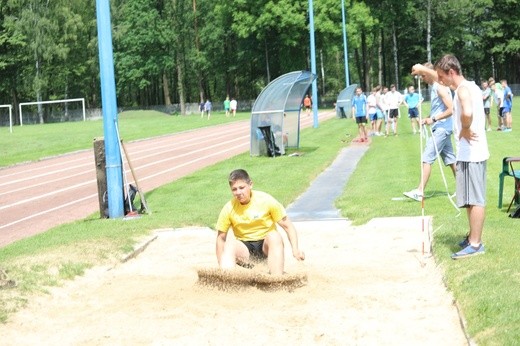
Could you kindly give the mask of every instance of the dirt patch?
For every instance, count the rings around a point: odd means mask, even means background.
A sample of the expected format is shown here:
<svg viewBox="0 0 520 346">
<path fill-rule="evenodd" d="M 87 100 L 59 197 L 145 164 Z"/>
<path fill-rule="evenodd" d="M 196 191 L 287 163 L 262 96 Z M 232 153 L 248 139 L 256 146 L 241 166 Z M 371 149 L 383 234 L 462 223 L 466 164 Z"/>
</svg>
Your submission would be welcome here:
<svg viewBox="0 0 520 346">
<path fill-rule="evenodd" d="M 215 233 L 208 229 L 187 229 L 158 232 L 155 240 L 138 256 L 113 268 L 96 268 L 80 278 L 52 291 L 50 295 L 31 302 L 27 308 L 14 315 L 7 324 L 0 326 L 0 339 L 4 345 L 49 344 L 90 345 L 130 344 L 134 345 L 165 344 L 270 344 L 318 344 L 325 345 L 370 344 L 400 345 L 412 343 L 426 345 L 467 345 L 451 295 L 446 292 L 441 276 L 432 259 L 421 256 L 421 224 L 418 218 L 377 219 L 362 227 L 353 227 L 345 220 L 304 222 L 296 223 L 302 248 L 306 253 L 306 262 L 297 262 L 286 252 L 286 270 L 289 274 L 307 278 L 305 285 L 291 289 L 265 290 L 253 285 L 244 285 L 238 289 L 223 290 L 211 285 L 201 285 L 198 281 L 198 270 L 216 270 Z M 267 268 L 258 266 L 250 270 L 265 276 Z"/>
</svg>

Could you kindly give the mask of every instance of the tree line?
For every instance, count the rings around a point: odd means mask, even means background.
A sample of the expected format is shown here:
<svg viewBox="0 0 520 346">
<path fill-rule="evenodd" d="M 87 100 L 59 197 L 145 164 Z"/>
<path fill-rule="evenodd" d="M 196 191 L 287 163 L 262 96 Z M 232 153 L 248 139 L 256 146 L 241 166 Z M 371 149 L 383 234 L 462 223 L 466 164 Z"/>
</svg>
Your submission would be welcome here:
<svg viewBox="0 0 520 346">
<path fill-rule="evenodd" d="M 308 0 L 111 0 L 111 8 L 114 60 L 118 106 L 128 107 L 180 104 L 182 114 L 186 103 L 196 103 L 206 99 L 218 102 L 228 96 L 240 99 L 255 99 L 264 86 L 280 75 L 294 70 L 310 70 L 310 56 Z M 462 63 L 466 77 L 477 80 L 490 77 L 505 78 L 511 83 L 520 82 L 520 0 L 377 0 L 345 0 L 349 73 L 350 82 L 359 84 L 366 90 L 377 84 L 395 84 L 402 88 L 413 81 L 409 69 L 416 62 L 434 61 L 445 53 L 454 53 Z M 88 108 L 101 107 L 95 0 L 3 0 L 0 5 L 0 104 L 16 105 L 20 102 L 85 97 Z M 318 94 L 321 99 L 334 99 L 345 86 L 341 0 L 313 0 L 314 14 Z"/>
</svg>

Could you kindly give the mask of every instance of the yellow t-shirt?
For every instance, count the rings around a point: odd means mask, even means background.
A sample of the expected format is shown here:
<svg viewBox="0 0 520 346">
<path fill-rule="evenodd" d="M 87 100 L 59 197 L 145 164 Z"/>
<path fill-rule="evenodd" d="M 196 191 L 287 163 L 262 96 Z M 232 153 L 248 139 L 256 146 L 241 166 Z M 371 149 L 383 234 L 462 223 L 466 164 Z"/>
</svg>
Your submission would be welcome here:
<svg viewBox="0 0 520 346">
<path fill-rule="evenodd" d="M 276 223 L 281 220 L 286 216 L 286 212 L 283 206 L 274 198 L 269 194 L 259 191 L 253 190 L 251 193 L 251 201 L 246 205 L 242 205 L 239 201 L 234 198 L 225 205 L 221 211 L 216 226 L 217 231 L 225 232 L 231 227 L 236 238 L 243 241 L 254 241 L 264 239 L 268 232 L 276 229 Z"/>
</svg>

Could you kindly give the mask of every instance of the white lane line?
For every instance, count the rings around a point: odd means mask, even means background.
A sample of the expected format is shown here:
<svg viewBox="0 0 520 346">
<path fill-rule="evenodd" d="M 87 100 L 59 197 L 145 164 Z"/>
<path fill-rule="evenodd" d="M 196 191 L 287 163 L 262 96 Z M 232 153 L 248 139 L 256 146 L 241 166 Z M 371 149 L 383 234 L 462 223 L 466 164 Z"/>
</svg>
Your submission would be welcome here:
<svg viewBox="0 0 520 346">
<path fill-rule="evenodd" d="M 0 227 L 2 229 L 33 218 L 39 216 L 70 206 L 91 198 L 97 197 L 97 193 L 66 203 L 60 205 L 50 209 L 44 210 L 40 212 L 14 221 L 8 224 L 2 225 Z M 190 161 L 167 170 L 165 170 L 139 180 L 151 179 L 156 176 L 174 171 L 180 168 L 211 157 L 220 155 L 222 153 L 234 150 L 237 148 L 230 148 L 225 150 L 213 153 Z"/>
<path fill-rule="evenodd" d="M 168 152 L 177 151 L 195 146 L 198 148 L 202 147 L 203 149 L 207 144 L 207 142 L 211 143 L 221 139 L 230 140 L 227 138 L 236 136 L 235 132 L 227 132 L 227 133 L 216 138 L 210 140 L 206 138 L 203 140 L 197 138 L 188 140 L 182 142 L 180 146 L 174 146 L 179 143 L 172 142 L 165 145 L 161 146 L 152 145 L 147 148 L 141 148 L 133 146 L 133 148 L 129 148 L 130 153 L 133 161 L 141 160 L 155 156 L 161 155 Z M 243 134 L 243 131 L 235 131 L 239 134 Z M 148 153 L 151 152 L 153 154 L 139 155 L 144 153 Z M 191 142 L 194 141 L 194 143 L 187 144 L 185 145 L 186 142 Z M 159 150 L 157 149 L 168 148 L 165 150 Z"/>
<path fill-rule="evenodd" d="M 74 201 L 64 204 L 62 204 L 56 207 L 49 209 L 36 213 L 32 213 L 31 215 L 4 225 L 0 225 L 0 229 L 6 228 L 8 227 L 31 219 L 48 213 L 54 211 L 73 205 L 95 197 L 97 198 L 98 194 L 96 193 L 79 199 L 75 199 Z"/>
<path fill-rule="evenodd" d="M 227 145 L 234 142 L 240 141 L 245 138 L 249 137 L 249 135 L 245 136 L 237 137 L 235 137 L 235 139 L 227 141 L 226 143 L 220 143 L 205 147 L 197 150 L 189 151 L 179 155 L 175 156 L 169 157 L 165 159 L 155 161 L 136 167 L 136 170 L 138 170 L 146 168 L 151 167 L 158 164 L 174 160 L 180 158 L 191 156 L 197 153 L 205 151 L 209 149 L 215 148 L 223 145 Z M 229 150 L 224 150 L 226 151 L 222 151 L 220 152 L 225 152 Z"/>
<path fill-rule="evenodd" d="M 163 174 L 172 172 L 176 170 L 181 167 L 187 166 L 194 163 L 199 161 L 204 160 L 210 157 L 215 156 L 218 154 L 231 151 L 236 150 L 236 148 L 231 148 L 212 154 L 195 159 L 175 166 L 175 167 L 155 173 L 155 174 L 148 176 L 139 180 L 145 180 L 150 179 Z"/>
<path fill-rule="evenodd" d="M 63 173 L 64 169 L 49 171 L 49 168 L 58 167 L 65 165 L 67 165 L 66 170 L 72 170 L 92 165 L 91 161 L 82 164 L 70 166 L 72 162 L 85 161 L 85 158 L 78 158 L 59 163 L 52 164 L 24 171 L 24 173 L 28 173 L 40 170 L 45 169 L 46 173 L 41 174 L 21 179 L 12 180 L 8 180 L 4 183 L 0 183 L 0 187 L 33 179 L 48 176 L 57 173 Z M 180 147 L 175 148 L 177 149 L 182 149 L 191 145 L 187 143 L 195 142 L 199 146 L 205 144 L 202 142 L 214 137 L 220 138 L 227 137 L 230 133 L 241 132 L 248 128 L 250 124 L 245 122 L 237 122 L 230 132 L 228 127 L 218 125 L 218 126 L 210 128 L 204 128 L 202 129 L 217 130 L 213 133 L 211 133 L 201 138 L 197 136 L 183 141 L 183 145 Z M 131 153 L 135 155 L 148 151 L 155 151 L 156 156 L 165 152 L 157 152 L 157 149 L 171 146 L 172 142 L 175 143 L 175 139 L 182 135 L 186 135 L 201 129 L 196 129 L 164 136 L 164 140 L 167 144 L 157 145 L 157 140 L 147 148 L 139 150 L 135 150 Z M 9 177 L 19 175 L 20 171 L 13 173 L 3 175 L 0 173 L 0 178 L 4 179 Z M 301 126 L 309 125 L 312 123 L 311 119 L 301 119 Z M 145 143 L 152 139 L 145 139 L 143 140 L 134 141 L 128 143 Z M 224 135 L 220 129 L 228 130 Z M 134 161 L 141 159 L 141 157 L 135 157 Z M 143 156 L 147 158 L 151 156 Z M 90 168 L 87 172 L 91 172 Z"/>
<path fill-rule="evenodd" d="M 77 188 L 85 186 L 86 185 L 93 184 L 97 181 L 94 179 L 85 182 L 73 185 L 70 186 L 65 188 L 56 190 L 48 193 L 42 194 L 39 195 L 34 197 L 25 199 L 9 204 L 0 207 L 0 210 L 2 210 L 14 207 L 23 204 L 38 200 L 44 198 L 59 194 L 66 191 L 73 190 Z"/>
<path fill-rule="evenodd" d="M 92 179 L 85 182 L 77 184 L 64 188 L 30 198 L 25 199 L 9 204 L 2 206 L 0 206 L 0 210 L 11 208 L 19 205 L 27 203 L 32 202 L 39 199 L 45 198 L 78 188 L 87 185 L 96 183 L 96 179 Z M 179 158 L 192 155 L 198 152 L 213 148 L 227 144 L 244 138 L 248 136 L 244 136 L 242 137 L 238 137 L 232 141 L 221 143 L 208 147 L 194 151 L 188 152 L 187 153 L 162 160 L 146 165 L 144 167 L 152 166 L 158 163 L 170 161 Z M 219 151 L 206 156 L 203 156 L 197 160 L 191 162 L 196 162 L 202 159 L 208 158 L 235 149 L 235 148 Z M 145 180 L 151 177 L 144 177 L 139 180 Z M 140 169 L 144 166 L 141 166 L 136 169 Z M 157 174 L 151 176 L 153 177 L 157 175 Z M 185 165 L 180 165 L 181 167 Z"/>
<path fill-rule="evenodd" d="M 153 156 L 162 154 L 173 150 L 177 150 L 187 148 L 195 145 L 199 146 L 204 145 L 205 141 L 211 141 L 211 137 L 217 137 L 216 139 L 224 138 L 228 137 L 230 133 L 227 133 L 222 135 L 218 134 L 213 135 L 204 137 L 202 141 L 198 138 L 194 138 L 183 141 L 181 146 L 175 148 L 171 148 L 172 144 L 176 143 L 169 143 L 171 144 L 162 146 L 162 147 L 169 147 L 170 149 L 166 151 L 156 151 L 160 146 L 151 145 L 150 148 L 145 150 L 149 151 L 154 151 L 154 155 L 150 155 L 144 156 L 145 158 Z M 40 178 L 52 175 L 58 173 L 62 175 L 64 171 L 71 170 L 81 168 L 88 166 L 92 166 L 93 162 L 89 159 L 89 162 L 80 165 L 70 166 L 70 165 L 64 169 L 49 171 L 41 174 L 29 176 L 23 178 L 12 180 L 8 180 L 3 183 L 0 183 L 0 187 L 23 182 Z M 20 174 L 19 172 L 16 173 L 8 174 L 0 176 L 3 180 L 7 177 Z M 134 162 L 136 160 L 142 159 L 142 157 L 134 158 Z M 185 144 L 187 142 L 194 142 L 198 141 L 197 143 Z M 31 170 L 28 170 L 23 173 L 31 172 Z M 91 172 L 91 168 L 87 171 Z M 140 151 L 134 151 L 138 153 Z"/>
<path fill-rule="evenodd" d="M 88 174 L 92 174 L 94 170 L 95 169 L 88 169 L 90 170 L 83 171 L 79 173 L 66 176 L 62 176 L 56 179 L 48 180 L 38 183 L 30 185 L 26 185 L 20 188 L 11 190 L 4 192 L 0 193 L 0 196 L 14 193 L 30 189 L 41 186 L 46 185 L 76 177 L 82 175 Z"/>
<path fill-rule="evenodd" d="M 26 164 L 7 167 L 0 171 L 0 177 L 3 179 L 9 177 L 18 175 L 21 173 L 25 173 L 39 171 L 44 170 L 46 171 L 50 168 L 54 168 L 66 165 L 69 167 L 71 163 L 74 163 L 79 161 L 84 162 L 85 158 L 84 157 L 67 160 L 63 162 L 55 163 L 51 164 L 47 161 L 58 159 L 62 159 L 68 156 L 69 154 L 60 155 L 46 159 L 42 159 L 38 161 L 30 162 Z M 37 167 L 33 167 L 35 165 L 44 163 L 48 163 L 43 166 Z M 11 171 L 14 170 L 16 171 L 11 173 L 5 174 L 1 174 L 6 171 Z M 30 168 L 22 171 L 18 169 L 28 167 Z M 83 151 L 88 151 L 91 149 L 86 149 Z M 70 156 L 75 155 L 74 153 Z M 83 164 L 79 166 L 83 166 Z"/>
<path fill-rule="evenodd" d="M 20 174 L 19 171 L 7 174 L 1 174 L 6 171 L 26 167 L 32 164 L 42 163 L 46 162 L 43 166 L 36 167 L 33 165 L 29 169 L 24 171 L 24 173 L 44 170 L 47 171 L 53 168 L 65 165 L 69 168 L 70 164 L 76 162 L 85 160 L 85 158 L 76 158 L 68 160 L 64 162 L 50 163 L 48 161 L 56 159 L 60 159 L 67 156 L 73 156 L 92 151 L 92 149 L 77 150 L 79 151 L 64 154 L 52 157 L 48 157 L 34 162 L 28 162 L 27 164 L 3 167 L 5 169 L 0 169 L 0 178 L 4 178 L 14 176 Z M 171 141 L 171 137 L 177 137 L 187 135 L 191 132 L 199 130 L 210 129 L 214 126 L 210 126 L 197 129 L 188 130 L 156 137 L 134 140 L 127 143 L 144 142 L 152 140 L 159 144 L 162 141 Z M 236 124 L 241 126 L 239 129 L 249 125 L 249 123 L 238 121 L 229 125 L 234 125 Z M 211 134 L 205 137 L 206 138 L 219 135 L 218 130 L 215 134 Z M 214 129 L 219 130 L 221 125 L 215 125 Z M 235 131 L 236 127 L 230 126 L 231 130 Z M 82 164 L 77 167 L 83 166 Z"/>
<path fill-rule="evenodd" d="M 80 175 L 89 174 L 93 174 L 95 168 L 92 168 L 77 174 L 66 176 L 36 184 L 28 185 L 21 188 L 0 193 L 0 196 L 8 194 L 14 193 L 44 185 L 50 184 L 54 182 L 64 180 Z M 136 167 L 136 170 L 149 167 L 158 164 L 179 158 L 191 155 L 198 152 L 216 147 L 223 145 L 221 143 L 211 146 L 207 146 L 204 148 L 193 151 L 187 152 L 183 154 L 171 157 L 167 159 L 155 161 L 151 163 L 144 165 Z M 233 140 L 228 142 L 228 144 L 241 139 L 245 137 L 243 136 L 241 137 L 237 137 Z M 17 205 L 15 204 L 11 204 L 0 208 L 0 210 L 7 208 L 7 207 Z M 166 153 L 170 151 L 182 149 L 183 148 L 177 148 L 166 151 L 161 152 Z M 66 191 L 67 190 L 56 190 L 55 193 Z M 27 201 L 30 202 L 31 198 L 23 201 Z M 125 168 L 125 173 L 129 172 Z M 125 160 L 123 161 L 126 163 L 128 162 Z M 17 203 L 23 203 L 21 201 Z M 79 187 L 80 185 L 75 186 Z"/>
</svg>

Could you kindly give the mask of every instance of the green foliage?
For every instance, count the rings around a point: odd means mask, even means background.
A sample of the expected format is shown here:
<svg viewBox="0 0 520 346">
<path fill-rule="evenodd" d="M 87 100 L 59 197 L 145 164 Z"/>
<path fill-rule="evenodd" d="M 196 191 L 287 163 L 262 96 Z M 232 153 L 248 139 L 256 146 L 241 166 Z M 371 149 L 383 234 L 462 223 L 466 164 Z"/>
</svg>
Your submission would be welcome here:
<svg viewBox="0 0 520 346">
<path fill-rule="evenodd" d="M 117 50 L 114 56 L 116 62 L 115 66 L 118 72 L 118 89 L 121 90 L 130 86 L 136 86 L 140 91 L 151 85 L 153 80 L 159 77 L 162 70 L 160 62 L 164 60 L 163 54 L 168 53 L 164 48 L 167 42 L 162 42 L 161 38 L 166 36 L 161 32 L 163 28 L 158 10 L 153 6 L 155 1 L 151 0 L 129 0 L 124 3 L 120 10 L 119 14 L 121 19 L 118 21 L 117 32 L 114 36 L 117 38 Z"/>
<path fill-rule="evenodd" d="M 198 102 L 202 98 L 220 99 L 230 94 L 241 100 L 254 100 L 263 86 L 286 72 L 310 69 L 310 49 L 308 1 L 304 0 L 196 0 L 190 1 L 120 0 L 111 2 L 114 54 L 118 102 L 120 106 L 144 106 L 168 103 Z M 366 90 L 377 84 L 398 83 L 402 87 L 412 65 L 427 60 L 427 27 L 431 27 L 431 55 L 434 61 L 447 52 L 453 53 L 464 63 L 466 76 L 477 79 L 493 75 L 497 78 L 507 77 L 511 84 L 519 82 L 520 23 L 516 17 L 520 10 L 520 2 L 515 0 L 431 0 L 427 1 L 395 0 L 345 0 L 347 26 L 348 58 L 352 83 L 359 83 Z M 101 102 L 98 58 L 95 1 L 85 0 L 68 1 L 6 0 L 0 8 L 0 99 L 2 104 L 17 104 L 24 101 L 85 97 L 88 107 L 99 107 Z M 341 2 L 334 0 L 314 0 L 315 40 L 320 73 L 318 78 L 320 97 L 337 94 L 344 87 L 343 30 L 341 23 Z M 429 17 L 427 3 L 432 3 Z"/>
</svg>

